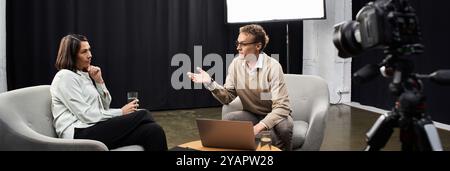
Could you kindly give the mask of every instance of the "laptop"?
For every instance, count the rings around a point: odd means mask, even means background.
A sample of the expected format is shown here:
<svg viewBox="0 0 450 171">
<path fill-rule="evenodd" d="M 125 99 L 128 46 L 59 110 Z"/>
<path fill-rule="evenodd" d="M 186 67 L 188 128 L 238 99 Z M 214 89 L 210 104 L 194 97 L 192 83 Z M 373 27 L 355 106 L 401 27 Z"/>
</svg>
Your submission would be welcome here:
<svg viewBox="0 0 450 171">
<path fill-rule="evenodd" d="M 205 147 L 223 148 L 230 149 L 255 150 L 257 146 L 255 140 L 253 129 L 253 125 L 251 122 L 243 121 L 228 121 L 222 120 L 204 119 L 200 118 L 196 120 L 197 124 L 202 145 Z"/>
</svg>

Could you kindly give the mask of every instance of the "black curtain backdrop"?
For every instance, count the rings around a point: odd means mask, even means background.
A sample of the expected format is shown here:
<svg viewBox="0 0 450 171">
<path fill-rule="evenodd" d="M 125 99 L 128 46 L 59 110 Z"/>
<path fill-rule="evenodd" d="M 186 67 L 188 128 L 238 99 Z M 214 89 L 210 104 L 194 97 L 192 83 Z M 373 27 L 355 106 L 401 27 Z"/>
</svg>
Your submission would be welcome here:
<svg viewBox="0 0 450 171">
<path fill-rule="evenodd" d="M 214 53 L 220 55 L 225 63 L 226 54 L 236 54 L 234 43 L 238 35 L 238 25 L 230 25 L 225 23 L 225 0 L 63 0 L 7 0 L 7 73 L 9 90 L 37 85 L 50 84 L 56 71 L 54 65 L 60 39 L 71 32 L 86 35 L 92 47 L 93 55 L 93 64 L 101 67 L 106 84 L 113 97 L 112 107 L 122 107 L 126 101 L 126 92 L 133 90 L 138 91 L 141 107 L 153 110 L 159 110 L 221 106 L 206 89 L 196 90 L 174 89 L 171 84 L 172 73 L 180 68 L 177 66 L 171 66 L 172 57 L 176 54 L 183 53 L 188 55 L 191 60 L 191 70 L 194 71 L 194 45 L 202 46 L 202 60 L 208 53 Z M 267 54 L 280 54 L 280 62 L 286 69 L 286 52 L 285 23 L 263 23 L 272 41 L 267 48 Z M 290 59 L 291 73 L 301 73 L 302 22 L 290 22 Z M 206 71 L 209 67 L 203 67 Z"/>
<path fill-rule="evenodd" d="M 431 73 L 439 69 L 450 69 L 450 54 L 448 51 L 448 41 L 450 38 L 450 20 L 445 18 L 450 15 L 450 10 L 447 9 L 450 5 L 450 1 L 442 0 L 425 1 L 421 0 L 409 0 L 417 11 L 423 35 L 423 40 L 422 42 L 425 46 L 425 53 L 423 54 L 411 57 L 411 59 L 415 65 L 415 72 L 420 73 Z M 393 96 L 389 95 L 388 85 L 391 80 L 379 77 L 368 83 L 360 85 L 356 84 L 352 84 L 352 101 L 360 102 L 362 104 L 368 105 L 390 110 L 394 103 Z M 428 81 L 424 81 L 425 89 L 427 111 L 431 116 L 433 120 L 450 125 L 450 113 L 448 109 L 450 93 L 450 87 L 440 86 Z M 356 72 L 360 68 L 367 64 L 374 63 L 379 63 L 384 57 L 382 52 L 378 50 L 372 50 L 364 53 L 352 59 L 352 72 Z M 369 0 L 353 0 L 353 16 L 356 16 L 357 13 Z"/>
</svg>

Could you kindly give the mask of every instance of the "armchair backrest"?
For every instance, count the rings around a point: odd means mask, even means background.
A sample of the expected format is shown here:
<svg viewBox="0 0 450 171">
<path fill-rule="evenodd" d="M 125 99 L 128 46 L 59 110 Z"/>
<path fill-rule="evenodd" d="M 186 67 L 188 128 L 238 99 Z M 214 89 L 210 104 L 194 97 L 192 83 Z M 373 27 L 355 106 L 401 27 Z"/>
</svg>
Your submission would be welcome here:
<svg viewBox="0 0 450 171">
<path fill-rule="evenodd" d="M 28 127 L 34 131 L 43 135 L 51 137 L 57 137 L 55 130 L 53 126 L 53 118 L 51 110 L 51 102 L 50 85 L 44 85 L 42 86 L 37 86 L 24 88 L 11 91 L 0 94 L 0 124 L 6 124 L 10 128 L 14 130 L 19 131 L 22 129 L 29 129 L 23 127 Z"/>
<path fill-rule="evenodd" d="M 294 120 L 301 120 L 311 124 L 311 119 L 316 116 L 313 116 L 316 112 L 313 111 L 317 108 L 328 108 L 329 104 L 329 98 L 328 87 L 326 81 L 321 78 L 317 76 L 309 75 L 301 75 L 285 74 L 285 81 L 287 86 L 291 108 L 292 108 L 292 116 Z"/>
</svg>

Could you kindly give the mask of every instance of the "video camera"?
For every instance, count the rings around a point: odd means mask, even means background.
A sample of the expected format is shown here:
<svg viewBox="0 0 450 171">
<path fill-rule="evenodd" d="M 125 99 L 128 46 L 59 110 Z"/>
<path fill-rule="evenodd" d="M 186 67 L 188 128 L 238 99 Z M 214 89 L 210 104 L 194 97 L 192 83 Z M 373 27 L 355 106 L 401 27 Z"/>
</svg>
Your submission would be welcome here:
<svg viewBox="0 0 450 171">
<path fill-rule="evenodd" d="M 377 0 L 369 3 L 360 10 L 356 17 L 356 21 L 350 21 L 341 23 L 334 26 L 333 42 L 338 50 L 340 57 L 346 58 L 357 55 L 366 50 L 377 48 L 383 48 L 385 57 L 380 64 L 369 64 L 354 73 L 352 80 L 359 83 L 368 81 L 381 74 L 385 77 L 392 77 L 392 81 L 389 85 L 389 90 L 395 96 L 396 101 L 391 111 L 379 117 L 373 126 L 366 135 L 367 141 L 366 151 L 377 151 L 384 147 L 391 136 L 395 127 L 400 128 L 400 139 L 402 143 L 402 150 L 409 151 L 413 150 L 424 151 L 443 151 L 439 136 L 430 116 L 426 113 L 422 79 L 428 79 L 438 84 L 445 85 L 450 85 L 450 70 L 440 70 L 430 74 L 420 74 L 414 73 L 414 66 L 411 60 L 404 56 L 423 53 L 424 46 L 420 43 L 422 38 L 417 15 L 408 0 Z"/>
<path fill-rule="evenodd" d="M 356 21 L 349 21 L 337 24 L 334 31 L 333 42 L 339 51 L 339 56 L 345 58 L 357 55 L 365 50 L 378 47 L 387 47 L 395 53 L 399 53 L 398 57 L 409 54 L 417 54 L 423 52 L 423 47 L 420 43 L 421 39 L 421 34 L 417 16 L 414 10 L 407 0 L 377 0 L 374 2 L 370 2 L 359 11 L 356 17 Z"/>
</svg>

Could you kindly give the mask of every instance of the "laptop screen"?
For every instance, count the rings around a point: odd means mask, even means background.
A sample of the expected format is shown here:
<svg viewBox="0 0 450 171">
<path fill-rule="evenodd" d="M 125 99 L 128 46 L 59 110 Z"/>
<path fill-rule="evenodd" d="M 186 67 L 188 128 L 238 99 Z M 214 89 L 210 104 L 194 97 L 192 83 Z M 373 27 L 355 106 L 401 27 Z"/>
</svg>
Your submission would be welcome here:
<svg viewBox="0 0 450 171">
<path fill-rule="evenodd" d="M 251 122 L 243 121 L 230 121 L 207 119 L 197 119 L 197 124 L 201 141 L 203 146 L 207 147 L 224 148 L 229 149 L 233 149 L 256 150 L 256 145 L 255 138 L 253 130 L 253 125 Z"/>
</svg>

